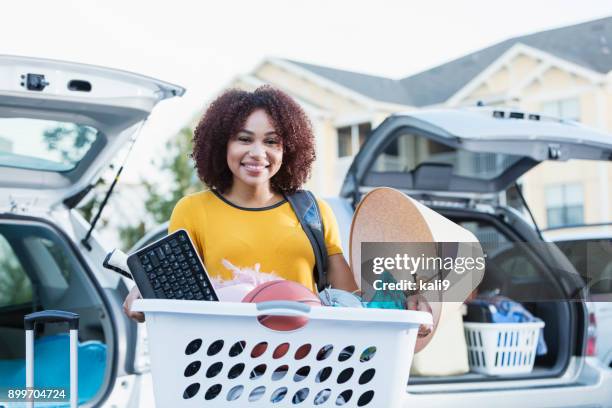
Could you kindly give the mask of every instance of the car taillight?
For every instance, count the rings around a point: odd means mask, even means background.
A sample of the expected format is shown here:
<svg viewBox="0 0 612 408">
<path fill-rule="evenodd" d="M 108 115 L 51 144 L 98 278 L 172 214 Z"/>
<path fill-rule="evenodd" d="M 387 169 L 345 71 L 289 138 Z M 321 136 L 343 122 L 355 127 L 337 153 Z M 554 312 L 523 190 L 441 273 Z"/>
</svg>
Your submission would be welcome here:
<svg viewBox="0 0 612 408">
<path fill-rule="evenodd" d="M 597 327 L 595 314 L 591 311 L 589 314 L 589 323 L 587 331 L 587 341 L 586 356 L 596 356 L 596 349 Z"/>
</svg>

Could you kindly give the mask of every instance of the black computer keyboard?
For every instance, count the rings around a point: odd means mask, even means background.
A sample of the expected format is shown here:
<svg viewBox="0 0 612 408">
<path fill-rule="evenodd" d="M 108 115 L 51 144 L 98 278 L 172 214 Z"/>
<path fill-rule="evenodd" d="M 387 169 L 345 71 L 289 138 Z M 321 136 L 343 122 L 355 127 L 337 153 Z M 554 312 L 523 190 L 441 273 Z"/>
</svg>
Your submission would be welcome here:
<svg viewBox="0 0 612 408">
<path fill-rule="evenodd" d="M 143 298 L 174 299 L 196 300 L 219 301 L 204 267 L 187 232 L 181 229 L 145 247 L 130 255 L 127 262 L 131 272 Z"/>
</svg>

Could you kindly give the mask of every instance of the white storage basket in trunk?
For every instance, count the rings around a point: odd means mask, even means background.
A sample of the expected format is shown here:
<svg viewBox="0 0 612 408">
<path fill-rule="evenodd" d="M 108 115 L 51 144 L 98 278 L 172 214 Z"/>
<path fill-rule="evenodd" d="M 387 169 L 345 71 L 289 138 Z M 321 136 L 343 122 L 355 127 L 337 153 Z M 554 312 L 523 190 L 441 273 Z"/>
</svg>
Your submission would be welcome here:
<svg viewBox="0 0 612 408">
<path fill-rule="evenodd" d="M 480 323 L 464 322 L 464 329 L 468 352 L 468 359 L 471 371 L 492 375 L 498 375 L 528 373 L 532 371 L 536 355 L 536 350 L 541 328 L 544 327 L 544 322 L 512 323 Z"/>
<path fill-rule="evenodd" d="M 424 312 L 349 308 L 313 307 L 296 302 L 234 303 L 173 300 L 137 300 L 132 309 L 145 312 L 150 350 L 155 399 L 158 407 L 237 407 L 343 407 L 399 408 L 403 403 L 419 324 L 432 324 L 431 315 Z M 299 330 L 281 332 L 272 330 L 259 323 L 257 316 L 306 316 L 309 322 Z"/>
</svg>

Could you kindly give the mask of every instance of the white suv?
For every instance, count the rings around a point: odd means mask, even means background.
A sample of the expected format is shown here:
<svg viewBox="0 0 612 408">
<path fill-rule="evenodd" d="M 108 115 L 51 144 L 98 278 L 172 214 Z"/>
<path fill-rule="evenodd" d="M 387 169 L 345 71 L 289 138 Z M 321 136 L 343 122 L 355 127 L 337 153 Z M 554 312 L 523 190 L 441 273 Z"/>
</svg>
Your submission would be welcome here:
<svg viewBox="0 0 612 408">
<path fill-rule="evenodd" d="M 341 190 L 341 198 L 332 207 L 339 213 L 348 212 L 364 193 L 377 186 L 390 186 L 402 191 L 474 233 L 487 255 L 486 271 L 479 290 L 499 290 L 502 295 L 521 302 L 530 312 L 545 322 L 543 334 L 549 352 L 536 358 L 533 372 L 526 374 L 490 376 L 474 373 L 443 377 L 411 377 L 407 388 L 408 396 L 406 405 L 469 407 L 482 406 L 511 407 L 541 407 L 612 406 L 612 372 L 586 353 L 589 333 L 589 320 L 583 292 L 584 284 L 576 270 L 554 244 L 547 243 L 527 215 L 530 211 L 516 182 L 524 174 L 544 161 L 593 160 L 612 161 L 612 137 L 579 124 L 522 111 L 500 108 L 466 108 L 425 110 L 390 116 L 370 134 L 350 167 Z"/>
<path fill-rule="evenodd" d="M 134 407 L 151 405 L 140 401 L 142 383 L 149 383 L 143 345 L 139 344 L 138 327 L 124 315 L 121 305 L 129 289 L 121 277 L 101 268 L 107 250 L 94 231 L 85 242 L 91 226 L 74 208 L 85 196 L 120 149 L 129 142 L 159 101 L 184 94 L 182 87 L 132 73 L 87 65 L 22 57 L 0 56 L 0 388 L 23 386 L 24 345 L 23 316 L 33 311 L 47 309 L 69 310 L 80 314 L 79 350 L 80 356 L 79 396 L 82 406 Z M 68 385 L 68 354 L 62 350 L 64 328 L 49 325 L 37 331 L 36 385 Z M 143 397 L 150 398 L 150 387 Z"/>
</svg>

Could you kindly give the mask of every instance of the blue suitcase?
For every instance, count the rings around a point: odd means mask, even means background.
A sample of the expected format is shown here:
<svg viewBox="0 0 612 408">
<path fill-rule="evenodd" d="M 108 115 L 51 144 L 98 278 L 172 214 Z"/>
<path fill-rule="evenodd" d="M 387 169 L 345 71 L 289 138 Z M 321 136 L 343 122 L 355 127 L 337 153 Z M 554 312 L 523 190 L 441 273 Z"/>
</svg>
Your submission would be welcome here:
<svg viewBox="0 0 612 408">
<path fill-rule="evenodd" d="M 24 323 L 26 338 L 26 389 L 34 388 L 34 329 L 37 323 L 68 323 L 70 336 L 70 408 L 77 408 L 78 404 L 78 335 L 79 315 L 71 312 L 51 310 L 38 312 L 29 314 L 24 317 Z M 28 407 L 34 407 L 34 403 L 31 399 L 28 403 Z"/>
</svg>

